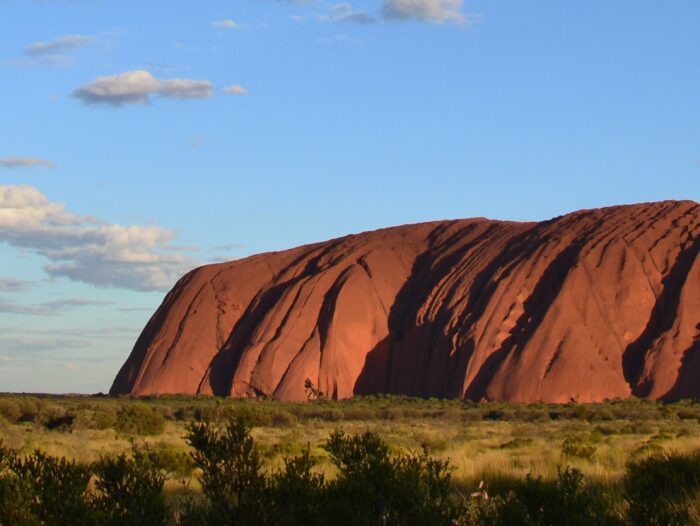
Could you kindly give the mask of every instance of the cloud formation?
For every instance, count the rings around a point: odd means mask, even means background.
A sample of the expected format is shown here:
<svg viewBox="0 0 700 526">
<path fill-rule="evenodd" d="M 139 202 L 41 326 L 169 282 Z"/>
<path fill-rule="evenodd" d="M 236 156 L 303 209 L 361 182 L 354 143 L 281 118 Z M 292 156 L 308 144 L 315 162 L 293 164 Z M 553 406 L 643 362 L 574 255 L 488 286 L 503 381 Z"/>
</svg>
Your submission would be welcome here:
<svg viewBox="0 0 700 526">
<path fill-rule="evenodd" d="M 111 302 L 99 301 L 84 299 L 76 299 L 56 300 L 34 305 L 26 305 L 10 301 L 7 301 L 0 298 L 0 313 L 47 316 L 52 316 L 60 314 L 66 311 L 77 307 L 92 306 L 101 306 L 113 304 Z"/>
<path fill-rule="evenodd" d="M 0 241 L 45 257 L 51 262 L 42 268 L 52 277 L 62 277 L 103 287 L 116 287 L 144 291 L 169 289 L 182 274 L 197 265 L 197 261 L 185 254 L 177 253 L 171 245 L 176 235 L 173 231 L 154 226 L 126 226 L 101 222 L 95 218 L 80 216 L 67 212 L 63 204 L 52 202 L 36 188 L 31 186 L 0 186 Z"/>
<path fill-rule="evenodd" d="M 12 292 L 10 293 L 23 292 L 32 285 L 32 282 L 24 280 L 12 278 L 0 278 L 0 292 Z"/>
<path fill-rule="evenodd" d="M 240 29 L 241 26 L 233 20 L 229 19 L 223 19 L 212 22 L 212 26 L 216 28 L 229 30 L 234 29 Z"/>
<path fill-rule="evenodd" d="M 414 19 L 420 21 L 441 24 L 439 23 L 450 22 L 461 24 L 467 23 L 468 19 L 462 11 L 463 5 L 463 0 L 383 0 L 382 9 L 382 14 L 385 19 L 391 21 L 397 21 Z"/>
<path fill-rule="evenodd" d="M 222 90 L 223 93 L 235 95 L 244 95 L 248 93 L 248 90 L 244 88 L 241 85 L 237 84 L 233 85 L 226 87 L 225 86 Z"/>
<path fill-rule="evenodd" d="M 164 80 L 158 79 L 145 70 L 134 70 L 111 76 L 101 76 L 91 83 L 74 91 L 72 95 L 86 104 L 104 104 L 117 107 L 127 104 L 148 104 L 152 95 L 156 95 L 167 98 L 180 99 L 194 98 L 198 99 L 211 97 L 213 93 L 213 85 L 207 80 L 175 79 Z"/>
<path fill-rule="evenodd" d="M 26 47 L 24 51 L 26 55 L 36 56 L 59 55 L 76 49 L 91 41 L 91 37 L 76 34 L 63 36 L 47 42 L 36 42 Z"/>
<path fill-rule="evenodd" d="M 332 5 L 330 14 L 326 15 L 319 15 L 319 21 L 336 22 L 347 22 L 361 24 L 370 24 L 375 22 L 375 18 L 366 12 L 353 9 L 352 5 L 348 3 L 341 3 Z"/>
<path fill-rule="evenodd" d="M 36 158 L 10 157 L 3 158 L 0 158 L 0 167 L 12 169 L 14 168 L 37 167 L 44 167 L 51 168 L 55 165 L 50 161 L 44 159 Z"/>
</svg>

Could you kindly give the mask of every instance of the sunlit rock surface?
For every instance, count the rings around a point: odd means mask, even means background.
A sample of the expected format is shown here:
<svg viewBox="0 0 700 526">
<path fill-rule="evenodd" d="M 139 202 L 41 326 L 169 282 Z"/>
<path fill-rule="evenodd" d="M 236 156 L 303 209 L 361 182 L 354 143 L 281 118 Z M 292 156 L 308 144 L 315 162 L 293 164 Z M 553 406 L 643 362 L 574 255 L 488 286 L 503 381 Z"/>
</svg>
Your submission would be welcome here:
<svg viewBox="0 0 700 526">
<path fill-rule="evenodd" d="M 111 387 L 112 394 L 204 393 L 236 397 L 269 396 L 283 400 L 306 400 L 304 382 L 308 378 L 326 395 L 338 399 L 360 394 L 380 393 L 529 402 L 599 401 L 610 398 L 634 396 L 668 399 L 700 396 L 700 204 L 669 201 L 580 211 L 537 224 L 474 219 L 444 221 L 390 228 L 226 263 L 205 266 L 188 273 L 174 287 L 148 323 Z"/>
</svg>

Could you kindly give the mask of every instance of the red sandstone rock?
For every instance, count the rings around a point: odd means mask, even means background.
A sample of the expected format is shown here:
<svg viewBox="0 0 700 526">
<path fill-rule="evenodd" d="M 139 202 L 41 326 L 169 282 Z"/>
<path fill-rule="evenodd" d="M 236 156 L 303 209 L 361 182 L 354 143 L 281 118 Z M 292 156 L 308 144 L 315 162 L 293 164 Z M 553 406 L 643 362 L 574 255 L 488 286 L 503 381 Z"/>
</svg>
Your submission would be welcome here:
<svg viewBox="0 0 700 526">
<path fill-rule="evenodd" d="M 335 399 L 380 392 L 410 395 L 515 401 L 588 402 L 633 395 L 661 399 L 700 397 L 700 204 L 687 202 L 665 202 L 581 211 L 539 223 L 519 223 L 474 219 L 436 222 L 390 228 L 193 270 L 179 281 L 150 320 L 112 385 L 111 394 L 201 393 L 242 397 L 263 395 L 285 400 L 305 400 L 304 382 L 307 377 L 322 391 Z"/>
</svg>

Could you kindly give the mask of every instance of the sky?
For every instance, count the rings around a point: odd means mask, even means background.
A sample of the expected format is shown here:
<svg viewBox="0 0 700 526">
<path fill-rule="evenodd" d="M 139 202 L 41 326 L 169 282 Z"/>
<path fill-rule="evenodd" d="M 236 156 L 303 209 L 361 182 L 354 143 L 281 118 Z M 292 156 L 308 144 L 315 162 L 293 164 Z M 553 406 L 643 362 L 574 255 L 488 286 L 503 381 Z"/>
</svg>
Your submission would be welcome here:
<svg viewBox="0 0 700 526">
<path fill-rule="evenodd" d="M 474 216 L 515 220 L 542 220 L 583 208 L 670 199 L 700 200 L 700 8 L 698 1 L 565 1 L 360 0 L 350 3 L 315 0 L 0 0 L 0 392 L 105 393 L 145 324 L 176 279 L 193 267 L 399 224 Z"/>
</svg>

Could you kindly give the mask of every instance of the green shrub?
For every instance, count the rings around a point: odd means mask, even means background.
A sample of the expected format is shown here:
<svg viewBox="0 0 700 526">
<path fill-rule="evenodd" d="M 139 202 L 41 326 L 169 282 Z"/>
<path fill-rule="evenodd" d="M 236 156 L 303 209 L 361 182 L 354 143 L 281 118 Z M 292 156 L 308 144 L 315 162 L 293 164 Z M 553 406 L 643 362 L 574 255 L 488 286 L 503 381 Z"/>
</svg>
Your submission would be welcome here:
<svg viewBox="0 0 700 526">
<path fill-rule="evenodd" d="M 430 458 L 425 453 L 392 458 L 389 454 L 389 446 L 377 435 L 370 432 L 355 436 L 348 436 L 341 432 L 333 432 L 324 447 L 339 471 L 338 476 L 328 484 L 326 503 L 328 518 L 333 517 L 338 525 L 406 524 L 451 525 L 458 515 L 457 509 L 450 500 L 450 469 L 448 463 Z"/>
<path fill-rule="evenodd" d="M 11 468 L 16 464 L 16 453 L 6 448 L 0 442 L 0 524 L 5 525 L 27 525 L 37 521 L 31 510 L 32 508 L 32 501 L 29 492 L 24 490 L 23 485 Z"/>
<path fill-rule="evenodd" d="M 323 508 L 325 504 L 323 500 L 325 483 L 323 475 L 313 472 L 314 462 L 310 456 L 309 446 L 299 456 L 284 459 L 284 468 L 273 475 L 268 492 L 272 509 L 271 522 L 279 526 L 295 526 L 299 525 L 312 526 L 326 524 L 323 520 Z"/>
<path fill-rule="evenodd" d="M 194 470 L 194 463 L 190 454 L 174 446 L 161 444 L 154 448 L 155 456 L 154 454 L 153 462 L 157 468 L 169 474 L 182 478 L 190 476 Z"/>
<path fill-rule="evenodd" d="M 274 411 L 271 415 L 271 425 L 278 428 L 291 427 L 297 424 L 297 418 L 292 414 L 286 411 L 281 410 L 279 411 Z"/>
<path fill-rule="evenodd" d="M 21 411 L 21 415 L 18 421 L 21 422 L 30 422 L 34 421 L 44 405 L 42 401 L 36 398 L 23 396 L 17 400 Z"/>
<path fill-rule="evenodd" d="M 9 399 L 4 399 L 0 398 L 0 416 L 5 418 L 8 422 L 13 423 L 17 422 L 20 418 L 22 416 L 22 412 L 19 404 L 15 400 Z"/>
<path fill-rule="evenodd" d="M 124 454 L 114 458 L 104 459 L 94 465 L 94 470 L 97 477 L 95 484 L 97 494 L 93 503 L 99 518 L 99 525 L 118 526 L 127 524 L 156 526 L 169 524 L 170 513 L 164 499 L 163 488 L 165 477 L 159 466 L 158 455 L 147 449 L 141 450 L 133 448 L 131 458 Z"/>
<path fill-rule="evenodd" d="M 700 453 L 688 455 L 670 453 L 650 457 L 629 463 L 624 480 L 624 485 L 629 505 L 629 519 L 632 524 L 655 526 L 666 525 L 670 526 L 691 524 L 691 514 L 694 510 L 693 503 L 697 504 L 697 500 L 700 496 Z"/>
<path fill-rule="evenodd" d="M 504 495 L 491 498 L 483 491 L 475 493 L 476 498 L 467 504 L 461 524 L 467 525 L 475 524 L 486 526 L 586 526 L 598 525 L 621 526 L 625 523 L 622 518 L 612 511 L 611 503 L 603 494 L 585 485 L 582 473 L 574 468 L 559 469 L 557 478 L 553 481 L 546 481 L 528 475 L 524 481 L 514 484 L 513 488 Z"/>
<path fill-rule="evenodd" d="M 117 422 L 117 416 L 115 411 L 111 411 L 103 409 L 101 410 L 96 410 L 92 416 L 92 418 L 89 422 L 89 427 L 99 430 L 109 429 L 115 427 Z"/>
<path fill-rule="evenodd" d="M 160 434 L 164 431 L 165 423 L 165 419 L 159 411 L 145 405 L 139 404 L 128 404 L 119 408 L 116 417 L 115 430 L 125 434 L 144 435 L 155 435 Z"/>
<path fill-rule="evenodd" d="M 370 408 L 364 407 L 355 407 L 351 405 L 343 408 L 345 420 L 355 420 L 362 421 L 373 420 L 377 418 L 376 410 Z"/>
<path fill-rule="evenodd" d="M 570 436 L 565 438 L 562 444 L 561 451 L 562 456 L 571 458 L 575 458 L 585 460 L 592 460 L 595 456 L 597 449 L 594 443 L 592 443 L 590 439 L 580 436 Z"/>
<path fill-rule="evenodd" d="M 49 524 L 53 526 L 74 526 L 95 524 L 95 514 L 89 499 L 88 486 L 91 475 L 91 467 L 79 465 L 73 462 L 48 456 L 38 450 L 25 458 L 15 457 L 12 462 L 12 469 L 17 477 L 17 483 L 23 499 L 31 501 L 31 510 L 38 524 Z"/>
<path fill-rule="evenodd" d="M 207 501 L 205 505 L 193 506 L 185 513 L 184 524 L 225 524 L 248 525 L 263 524 L 269 510 L 269 504 L 267 496 L 268 482 L 262 471 L 262 463 L 260 454 L 250 434 L 251 428 L 250 420 L 240 415 L 229 420 L 223 430 L 218 431 L 206 422 L 196 422 L 187 426 L 186 442 L 194 449 L 192 456 L 195 466 L 202 471 L 200 482 Z"/>
<path fill-rule="evenodd" d="M 309 418 L 316 418 L 321 420 L 334 422 L 342 420 L 345 418 L 343 411 L 335 408 L 328 408 L 322 407 L 320 408 L 314 408 L 308 411 L 305 415 Z"/>
</svg>

